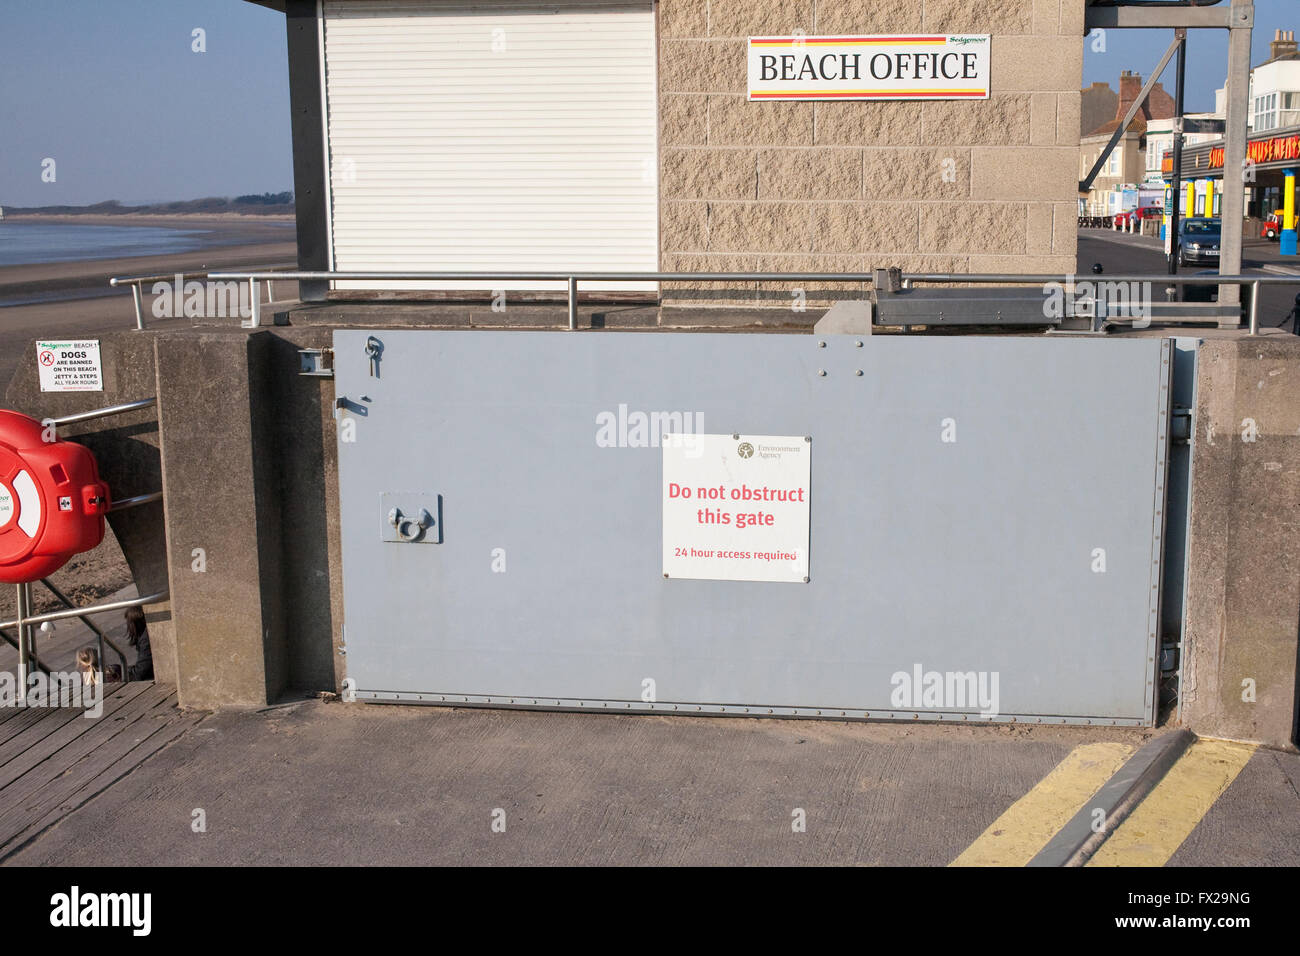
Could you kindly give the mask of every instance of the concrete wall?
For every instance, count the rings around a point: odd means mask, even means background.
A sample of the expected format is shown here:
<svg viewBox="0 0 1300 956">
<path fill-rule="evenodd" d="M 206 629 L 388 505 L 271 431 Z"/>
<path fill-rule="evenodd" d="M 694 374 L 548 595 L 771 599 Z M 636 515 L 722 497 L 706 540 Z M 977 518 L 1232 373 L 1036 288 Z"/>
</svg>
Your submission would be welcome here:
<svg viewBox="0 0 1300 956">
<path fill-rule="evenodd" d="M 1288 746 L 1297 734 L 1297 676 L 1300 618 L 1300 340 L 1290 336 L 1258 339 L 1211 340 L 1202 345 L 1199 357 L 1192 478 L 1187 617 L 1181 718 L 1196 733 Z"/>
<path fill-rule="evenodd" d="M 342 665 L 341 549 L 339 544 L 336 467 L 331 380 L 298 376 L 298 348 L 329 345 L 330 332 L 318 329 L 249 332 L 233 329 L 157 333 L 168 560 L 177 636 L 180 702 L 187 706 L 258 705 L 300 691 L 336 690 Z"/>
<path fill-rule="evenodd" d="M 893 264 L 910 271 L 975 272 L 1070 272 L 1075 266 L 1080 94 L 1084 0 L 1005 0 L 993 6 L 966 0 L 795 0 L 775 5 L 764 0 L 659 0 L 661 268 L 665 270 L 864 271 Z M 814 34 L 960 32 L 992 34 L 992 97 L 984 102 L 747 102 L 746 38 L 753 34 Z M 755 296 L 789 304 L 788 290 L 755 290 Z M 666 301 L 702 303 L 679 289 L 665 288 Z"/>
</svg>

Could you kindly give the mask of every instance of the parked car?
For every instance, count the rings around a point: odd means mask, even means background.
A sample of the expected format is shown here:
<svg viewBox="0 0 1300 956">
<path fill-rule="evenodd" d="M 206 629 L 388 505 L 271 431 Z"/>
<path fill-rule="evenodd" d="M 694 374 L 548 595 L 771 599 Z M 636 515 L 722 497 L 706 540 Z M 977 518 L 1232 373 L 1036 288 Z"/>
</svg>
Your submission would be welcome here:
<svg viewBox="0 0 1300 956">
<path fill-rule="evenodd" d="M 1120 229 L 1128 228 L 1130 218 L 1135 219 L 1134 226 L 1138 225 L 1141 221 L 1151 219 L 1158 219 L 1162 217 L 1163 213 L 1162 207 L 1156 206 L 1151 206 L 1119 213 L 1115 217 L 1115 223 Z"/>
<path fill-rule="evenodd" d="M 1264 219 L 1261 225 L 1260 233 L 1260 237 L 1269 240 L 1277 240 L 1282 230 L 1282 214 L 1279 212 L 1274 212 Z"/>
<path fill-rule="evenodd" d="M 1218 264 L 1220 255 L 1221 231 L 1221 220 L 1199 217 L 1180 220 L 1178 239 L 1178 257 L 1181 265 L 1200 264 Z"/>
</svg>

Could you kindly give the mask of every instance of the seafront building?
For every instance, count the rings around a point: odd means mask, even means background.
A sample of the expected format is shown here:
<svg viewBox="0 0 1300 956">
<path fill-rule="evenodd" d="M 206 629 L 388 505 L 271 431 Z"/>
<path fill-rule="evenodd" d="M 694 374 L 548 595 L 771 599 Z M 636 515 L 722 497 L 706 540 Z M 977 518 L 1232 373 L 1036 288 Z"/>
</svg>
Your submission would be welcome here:
<svg viewBox="0 0 1300 956">
<path fill-rule="evenodd" d="M 1135 193 L 1126 203 L 1126 191 L 1118 187 L 1136 185 L 1145 179 L 1144 167 L 1152 130 L 1169 123 L 1174 114 L 1174 99 L 1157 82 L 1109 156 L 1086 194 L 1080 197 L 1080 213 L 1096 216 L 1112 215 L 1134 205 L 1138 199 Z M 1081 130 L 1079 178 L 1084 178 L 1104 149 L 1141 91 L 1143 80 L 1142 75 L 1126 70 L 1119 77 L 1119 92 L 1114 97 L 1113 115 L 1104 122 L 1089 129 Z M 1088 121 L 1095 119 L 1097 106 L 1110 100 L 1103 93 L 1110 90 L 1107 84 L 1094 84 L 1080 95 L 1090 103 Z"/>
<path fill-rule="evenodd" d="M 1074 268 L 1084 0 L 1008 0 L 993 7 L 905 0 L 888 6 L 841 0 L 774 5 L 758 0 L 626 0 L 614 3 L 451 3 L 432 0 L 264 0 L 287 15 L 300 244 L 305 268 L 390 271 L 438 262 L 445 270 L 748 271 L 856 272 L 887 264 L 914 272 L 1065 272 Z M 953 98 L 934 85 L 893 101 L 828 97 L 818 100 L 768 98 L 749 87 L 747 48 L 751 37 L 787 37 L 792 44 L 877 36 L 988 36 L 992 76 L 988 97 Z M 654 285 L 613 281 L 604 290 L 655 294 Z M 663 286 L 665 301 L 681 290 Z"/>
<path fill-rule="evenodd" d="M 1237 176 L 1243 184 L 1247 236 L 1257 235 L 1265 218 L 1284 210 L 1287 192 L 1295 196 L 1295 176 L 1286 173 L 1300 166 L 1300 57 L 1293 31 L 1276 30 L 1268 59 L 1253 69 L 1250 76 L 1248 164 Z M 1107 216 L 1140 205 L 1155 205 L 1155 187 L 1169 184 L 1173 168 L 1173 103 L 1158 83 L 1087 194 L 1080 196 L 1080 213 Z M 1179 210 L 1183 216 L 1220 216 L 1224 183 L 1222 134 L 1188 131 L 1184 133 Z M 1080 160 L 1081 175 L 1090 168 L 1139 89 L 1142 78 L 1126 72 L 1120 78 L 1121 93 L 1114 97 L 1116 119 L 1081 137 Z M 1109 86 L 1095 83 L 1081 95 L 1085 115 L 1095 116 L 1108 102 Z M 1185 119 L 1225 119 L 1226 86 L 1217 91 L 1214 112 L 1185 114 Z"/>
</svg>

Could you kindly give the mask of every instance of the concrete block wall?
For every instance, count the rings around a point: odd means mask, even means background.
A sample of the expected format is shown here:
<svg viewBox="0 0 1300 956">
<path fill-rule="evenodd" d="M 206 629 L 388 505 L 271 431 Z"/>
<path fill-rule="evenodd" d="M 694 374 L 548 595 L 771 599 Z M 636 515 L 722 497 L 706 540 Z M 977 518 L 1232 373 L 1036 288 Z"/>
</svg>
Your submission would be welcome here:
<svg viewBox="0 0 1300 956">
<path fill-rule="evenodd" d="M 1276 747 L 1294 747 L 1300 702 L 1297 674 L 1300 657 L 1300 339 L 1289 336 L 1258 339 L 1210 340 L 1199 350 L 1192 477 L 1186 617 L 1181 713 L 1183 722 L 1197 734 L 1261 742 Z"/>
<path fill-rule="evenodd" d="M 1084 0 L 1001 0 L 995 6 L 973 0 L 781 0 L 659 0 L 660 177 L 660 261 L 665 271 L 855 271 L 895 265 L 907 271 L 966 272 L 1066 272 L 1075 269 L 1079 125 Z M 801 30 L 809 34 L 991 33 L 991 98 L 983 102 L 747 102 L 746 47 L 749 35 L 791 34 Z M 665 304 L 711 304 L 707 287 L 693 298 L 684 287 L 664 286 Z M 789 290 L 753 288 L 753 299 L 788 306 Z M 829 287 L 832 297 L 853 287 Z"/>
</svg>

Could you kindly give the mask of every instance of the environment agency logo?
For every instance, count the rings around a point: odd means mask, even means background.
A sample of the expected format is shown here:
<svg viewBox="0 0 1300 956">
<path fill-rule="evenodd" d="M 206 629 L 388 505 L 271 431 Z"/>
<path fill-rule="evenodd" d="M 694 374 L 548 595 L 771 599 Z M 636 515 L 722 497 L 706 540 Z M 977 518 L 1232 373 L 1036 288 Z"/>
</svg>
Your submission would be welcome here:
<svg viewBox="0 0 1300 956">
<path fill-rule="evenodd" d="M 737 451 L 739 456 L 743 459 L 750 459 L 754 454 L 754 449 L 753 445 L 747 442 L 743 442 L 738 445 Z"/>
</svg>

